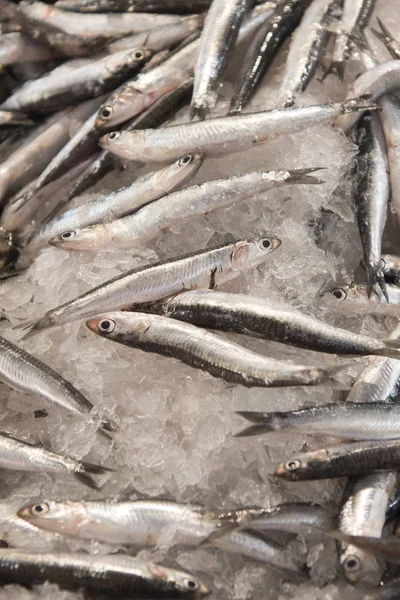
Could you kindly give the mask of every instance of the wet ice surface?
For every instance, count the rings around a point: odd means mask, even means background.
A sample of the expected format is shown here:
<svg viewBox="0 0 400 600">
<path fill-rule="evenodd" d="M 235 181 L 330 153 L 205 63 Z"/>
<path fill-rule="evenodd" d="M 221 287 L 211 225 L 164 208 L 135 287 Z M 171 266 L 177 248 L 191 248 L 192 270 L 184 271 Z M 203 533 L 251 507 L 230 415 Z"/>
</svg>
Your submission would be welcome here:
<svg viewBox="0 0 400 600">
<path fill-rule="evenodd" d="M 233 386 L 172 360 L 130 349 L 95 336 L 80 322 L 42 333 L 21 345 L 75 384 L 99 410 L 115 419 L 121 427 L 113 445 L 99 439 L 92 426 L 51 408 L 48 418 L 34 418 L 33 410 L 46 407 L 39 401 L 0 386 L 0 414 L 2 429 L 32 442 L 41 442 L 54 450 L 115 468 L 100 492 L 92 492 L 71 478 L 0 471 L 0 536 L 13 545 L 46 550 L 57 547 L 70 550 L 89 549 L 93 552 L 115 551 L 119 548 L 38 532 L 15 519 L 15 508 L 38 499 L 72 499 L 162 497 L 219 508 L 252 505 L 272 506 L 283 501 L 317 501 L 331 508 L 338 508 L 344 481 L 294 483 L 277 481 L 272 475 L 275 464 L 307 442 L 311 449 L 317 446 L 317 441 L 293 435 L 235 439 L 231 436 L 245 425 L 242 419 L 234 415 L 235 410 L 286 410 L 338 400 L 341 393 L 322 388 L 264 390 Z M 0 284 L 0 307 L 12 324 L 42 315 L 45 311 L 133 267 L 176 256 L 229 240 L 272 232 L 282 239 L 282 246 L 261 267 L 225 286 L 226 290 L 244 292 L 288 303 L 359 333 L 387 335 L 394 322 L 377 322 L 370 317 L 346 318 L 328 308 L 321 294 L 336 283 L 348 283 L 360 274 L 361 249 L 351 196 L 351 184 L 348 173 L 356 149 L 347 139 L 327 124 L 236 155 L 205 161 L 194 183 L 259 169 L 283 169 L 319 166 L 328 168 L 322 174 L 327 183 L 319 186 L 291 186 L 266 194 L 264 199 L 247 201 L 231 209 L 189 222 L 166 234 L 145 247 L 113 254 L 69 254 L 54 248 L 44 250 L 25 274 Z M 291 541 L 311 568 L 311 582 L 303 581 L 267 565 L 208 548 L 144 549 L 138 555 L 194 572 L 210 585 L 219 600 L 310 598 L 327 599 L 360 598 L 360 592 L 336 578 L 337 563 L 334 544 L 314 535 Z M 339 358 L 232 335 L 233 339 L 268 356 L 323 365 L 345 362 Z M 282 52 L 250 106 L 250 111 L 274 107 L 287 49 Z M 44 585 L 31 592 L 17 586 L 7 586 L 0 591 L 0 598 L 78 600 L 84 595 L 60 590 L 54 585 Z M 344 99 L 346 87 L 331 75 L 323 84 L 315 79 L 299 102 L 304 105 Z M 112 190 L 128 183 L 140 172 L 132 166 L 125 173 L 113 172 L 94 191 Z M 377 11 L 395 33 L 397 0 L 378 0 Z M 233 84 L 225 83 L 217 112 L 225 113 Z M 368 359 L 347 360 L 350 374 L 356 375 Z M 8 321 L 2 321 L 1 334 L 12 340 L 18 337 Z M 384 252 L 400 251 L 385 239 Z M 349 73 L 357 74 L 357 65 L 353 60 Z M 187 110 L 178 115 L 179 121 L 187 120 Z"/>
</svg>

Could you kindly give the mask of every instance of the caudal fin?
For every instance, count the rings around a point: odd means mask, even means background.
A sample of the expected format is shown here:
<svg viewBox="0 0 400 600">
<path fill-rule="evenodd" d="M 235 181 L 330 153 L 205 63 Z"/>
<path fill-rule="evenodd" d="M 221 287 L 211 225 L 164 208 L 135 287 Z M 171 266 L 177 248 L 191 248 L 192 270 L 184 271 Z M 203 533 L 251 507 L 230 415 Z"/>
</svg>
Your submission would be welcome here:
<svg viewBox="0 0 400 600">
<path fill-rule="evenodd" d="M 349 365 L 345 363 L 345 365 L 330 367 L 324 369 L 322 378 L 319 385 L 325 385 L 337 390 L 350 390 L 354 383 L 354 377 L 342 372 L 347 369 Z"/>
<path fill-rule="evenodd" d="M 108 472 L 113 472 L 116 470 L 87 462 L 81 461 L 79 464 L 78 470 L 74 473 L 77 478 L 83 483 L 93 489 L 99 489 L 99 485 L 93 476 L 96 475 L 103 475 Z"/>
<path fill-rule="evenodd" d="M 380 351 L 376 354 L 383 356 L 400 360 L 400 340 L 387 339 L 382 341 L 384 348 Z"/>
<path fill-rule="evenodd" d="M 37 319 L 33 320 L 17 325 L 14 329 L 20 329 L 24 333 L 21 339 L 28 339 L 42 330 L 52 327 L 54 324 L 52 319 L 50 315 L 46 314 L 45 316 L 38 320 Z"/>
<path fill-rule="evenodd" d="M 360 97 L 347 100 L 342 103 L 340 110 L 341 114 L 346 114 L 361 111 L 372 110 L 376 110 L 380 107 L 371 100 L 371 95 L 365 95 Z"/>
<path fill-rule="evenodd" d="M 268 432 L 275 431 L 275 427 L 272 424 L 272 420 L 275 413 L 269 413 L 246 411 L 238 411 L 235 413 L 255 424 L 234 435 L 234 437 L 245 437 L 259 435 L 263 434 Z"/>
<path fill-rule="evenodd" d="M 302 184 L 318 184 L 325 183 L 324 180 L 317 177 L 310 176 L 312 173 L 323 170 L 327 169 L 327 167 L 313 167 L 315 168 L 294 169 L 290 171 L 290 175 L 289 180 L 286 180 L 286 182 L 290 181 L 291 183 Z"/>
</svg>

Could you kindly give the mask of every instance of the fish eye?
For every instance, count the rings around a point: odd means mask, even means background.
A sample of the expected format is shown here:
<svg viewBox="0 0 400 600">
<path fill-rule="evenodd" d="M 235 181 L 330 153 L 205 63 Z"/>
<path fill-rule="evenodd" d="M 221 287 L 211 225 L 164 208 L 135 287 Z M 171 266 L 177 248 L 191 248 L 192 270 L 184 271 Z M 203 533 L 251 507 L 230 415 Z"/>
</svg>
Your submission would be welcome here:
<svg viewBox="0 0 400 600">
<path fill-rule="evenodd" d="M 298 470 L 301 466 L 301 464 L 300 460 L 294 459 L 295 460 L 291 460 L 285 463 L 285 469 L 288 471 L 294 471 Z"/>
<path fill-rule="evenodd" d="M 120 132 L 110 132 L 112 133 L 108 134 L 108 138 L 111 140 L 116 140 L 120 136 Z"/>
<path fill-rule="evenodd" d="M 346 558 L 343 564 L 345 570 L 348 571 L 352 572 L 358 570 L 360 567 L 360 563 L 359 558 L 353 555 L 351 555 L 347 557 Z"/>
<path fill-rule="evenodd" d="M 347 292 L 342 288 L 337 288 L 332 291 L 332 295 L 336 298 L 340 300 L 343 300 L 347 298 Z"/>
<path fill-rule="evenodd" d="M 186 165 L 190 164 L 193 160 L 193 155 L 188 155 L 184 157 L 179 161 L 179 166 Z"/>
<path fill-rule="evenodd" d="M 261 248 L 262 249 L 269 249 L 271 246 L 272 245 L 270 240 L 267 238 L 263 238 L 259 240 L 259 245 Z"/>
<path fill-rule="evenodd" d="M 73 238 L 76 236 L 76 232 L 73 230 L 69 231 L 67 231 L 62 233 L 60 237 L 61 237 L 62 240 L 68 240 Z"/>
<path fill-rule="evenodd" d="M 144 58 L 144 51 L 142 50 L 136 50 L 133 54 L 133 58 L 137 60 L 143 60 Z"/>
<path fill-rule="evenodd" d="M 194 590 L 197 589 L 198 585 L 197 585 L 196 581 L 195 581 L 191 579 L 185 579 L 184 582 L 188 589 Z"/>
<path fill-rule="evenodd" d="M 385 269 L 387 264 L 385 260 L 385 258 L 384 260 L 381 256 L 381 268 L 384 269 Z"/>
<path fill-rule="evenodd" d="M 112 107 L 108 105 L 103 108 L 100 114 L 101 118 L 103 119 L 107 119 L 111 117 L 113 113 L 113 109 Z"/>
<path fill-rule="evenodd" d="M 47 513 L 49 510 L 49 505 L 46 503 L 41 503 L 43 504 L 39 504 L 32 506 L 31 511 L 33 515 L 41 515 Z"/>
<path fill-rule="evenodd" d="M 105 319 L 101 321 L 100 322 L 98 326 L 99 331 L 105 333 L 110 333 L 114 330 L 115 326 L 115 322 L 113 320 L 109 319 Z"/>
</svg>

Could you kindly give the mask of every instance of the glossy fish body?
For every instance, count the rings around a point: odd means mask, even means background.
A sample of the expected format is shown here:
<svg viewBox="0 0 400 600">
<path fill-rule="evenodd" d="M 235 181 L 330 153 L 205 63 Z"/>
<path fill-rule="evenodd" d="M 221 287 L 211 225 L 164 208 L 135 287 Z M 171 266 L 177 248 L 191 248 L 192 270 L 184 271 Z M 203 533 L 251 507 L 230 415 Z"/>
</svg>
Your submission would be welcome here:
<svg viewBox="0 0 400 600">
<path fill-rule="evenodd" d="M 305 90 L 313 76 L 318 65 L 319 60 L 327 44 L 330 33 L 328 27 L 331 21 L 333 10 L 339 6 L 338 0 L 314 0 L 305 13 L 293 36 L 286 62 L 285 71 L 279 97 L 278 106 L 292 106 L 299 93 Z"/>
<path fill-rule="evenodd" d="M 192 186 L 168 195 L 128 216 L 101 223 L 97 221 L 97 225 L 67 231 L 66 227 L 58 232 L 64 232 L 49 240 L 50 244 L 65 250 L 76 251 L 92 251 L 103 250 L 110 251 L 123 248 L 129 248 L 146 242 L 190 219 L 232 206 L 239 202 L 266 192 L 271 189 L 289 184 L 312 184 L 320 182 L 307 174 L 314 169 L 302 169 L 304 170 L 284 171 L 256 172 L 224 179 L 214 180 Z"/>
<path fill-rule="evenodd" d="M 386 511 L 389 499 L 396 485 L 396 471 L 391 471 L 362 476 L 354 483 L 349 497 L 342 507 L 339 516 L 339 528 L 341 532 L 350 535 L 362 535 L 379 538 L 381 537 L 386 515 Z M 340 556 L 340 562 L 346 578 L 355 583 L 360 581 L 378 584 L 382 573 L 382 569 L 375 559 L 356 546 L 350 544 L 343 547 Z"/>
<path fill-rule="evenodd" d="M 51 49 L 33 40 L 19 32 L 12 32 L 0 36 L 0 64 L 5 65 L 10 65 L 15 63 L 28 62 L 39 62 L 52 60 L 57 54 Z"/>
<path fill-rule="evenodd" d="M 313 435 L 322 435 L 351 440 L 394 440 L 399 437 L 400 427 L 400 405 L 384 402 L 363 403 L 329 404 L 285 412 L 256 412 L 240 411 L 239 414 L 254 424 L 239 434 L 240 436 L 257 435 L 280 431 L 290 431 Z M 370 470 L 374 470 L 372 461 Z M 348 448 L 343 447 L 343 453 Z M 355 453 L 358 447 L 354 446 Z M 363 446 L 368 448 L 368 443 Z M 390 463 L 385 468 L 390 468 Z M 379 451 L 376 458 L 379 459 Z"/>
<path fill-rule="evenodd" d="M 64 10 L 77 11 L 82 13 L 111 12 L 137 12 L 174 13 L 181 14 L 201 12 L 207 10 L 212 0 L 58 0 L 55 5 L 56 7 Z"/>
<path fill-rule="evenodd" d="M 0 126 L 18 125 L 22 125 L 29 126 L 33 125 L 34 123 L 28 116 L 21 112 L 0 110 Z"/>
<path fill-rule="evenodd" d="M 20 550 L 0 549 L 0 575 L 5 581 L 27 585 L 34 583 L 54 582 L 63 587 L 86 587 L 97 590 L 138 594 L 144 598 L 201 598 L 206 596 L 210 593 L 206 586 L 190 574 L 143 561 L 136 558 L 124 555 L 96 555 L 83 553 L 37 553 Z"/>
<path fill-rule="evenodd" d="M 31 246 L 36 248 L 47 244 L 50 239 L 65 232 L 97 223 L 118 219 L 137 210 L 143 206 L 165 195 L 188 182 L 197 172 L 203 163 L 204 155 L 189 155 L 165 168 L 147 175 L 135 181 L 130 185 L 108 195 L 103 195 L 75 207 L 63 213 L 49 222 L 40 230 L 32 241 Z M 65 236 L 68 242 L 69 237 Z"/>
<path fill-rule="evenodd" d="M 193 83 L 191 78 L 187 82 L 160 97 L 158 100 L 124 127 L 124 129 L 129 130 L 142 129 L 150 127 L 157 127 L 170 117 L 174 115 L 179 109 L 189 101 L 191 94 Z M 68 195 L 69 200 L 78 195 L 82 194 L 90 187 L 94 185 L 104 177 L 115 167 L 116 159 L 112 154 L 105 150 L 103 150 L 98 158 L 90 166 L 75 183 L 71 188 Z"/>
<path fill-rule="evenodd" d="M 400 463 L 400 440 L 390 439 L 385 441 L 365 441 L 343 444 L 307 453 L 293 455 L 277 467 L 275 475 L 291 481 L 357 476 L 380 471 L 398 470 Z"/>
<path fill-rule="evenodd" d="M 93 475 L 102 474 L 110 469 L 88 463 L 69 457 L 58 454 L 15 438 L 3 432 L 0 432 L 0 468 L 13 470 L 44 473 L 66 473 L 74 475 L 80 481 L 93 488 L 98 488 Z"/>
<path fill-rule="evenodd" d="M 389 301 L 388 303 L 379 287 L 375 289 L 369 299 L 369 290 L 365 284 L 353 283 L 349 285 L 343 285 L 339 288 L 335 288 L 328 293 L 334 302 L 339 302 L 340 309 L 344 312 L 353 313 L 365 313 L 383 316 L 398 316 L 399 312 L 400 296 L 400 286 L 386 283 L 386 290 Z"/>
<path fill-rule="evenodd" d="M 248 526 L 257 530 L 293 532 L 303 534 L 308 530 L 316 529 L 323 530 L 330 530 L 333 526 L 335 519 L 332 513 L 318 504 L 301 502 L 287 502 L 263 511 L 259 517 L 252 518 Z"/>
<path fill-rule="evenodd" d="M 215 287 L 264 262 L 272 251 L 279 247 L 281 242 L 275 238 L 260 238 L 240 241 L 204 250 L 144 267 L 140 267 L 127 272 L 96 287 L 88 292 L 65 304 L 48 312 L 32 326 L 29 333 L 79 319 L 88 318 L 106 311 L 119 309 L 135 303 L 151 301 L 174 294 L 185 289 L 204 287 Z"/>
<path fill-rule="evenodd" d="M 193 367 L 198 368 L 226 381 L 250 387 L 279 387 L 293 385 L 336 385 L 334 378 L 337 368 L 332 369 L 312 366 L 292 365 L 285 362 L 271 359 L 255 353 L 198 327 L 161 316 L 130 312 L 118 312 L 106 314 L 88 321 L 87 326 L 95 333 L 113 341 L 148 352 L 156 353 L 177 359 Z"/>
<path fill-rule="evenodd" d="M 385 138 L 389 165 L 391 193 L 390 200 L 390 210 L 397 225 L 400 224 L 400 103 L 394 95 L 390 94 L 383 96 L 380 100 L 381 111 L 380 116 Z"/>
<path fill-rule="evenodd" d="M 367 108 L 364 101 L 349 104 L 340 104 L 318 105 L 299 108 L 290 108 L 224 117 L 211 118 L 206 121 L 186 123 L 165 128 L 130 132 L 113 132 L 101 138 L 101 146 L 121 158 L 143 162 L 162 162 L 166 160 L 173 160 L 190 152 L 196 151 L 203 152 L 210 156 L 227 154 L 247 150 L 256 144 L 268 142 L 277 137 L 302 131 L 317 124 L 327 122 L 341 114 Z"/>
<path fill-rule="evenodd" d="M 400 564 L 400 538 L 393 536 L 379 538 L 357 535 L 349 535 L 339 532 L 332 531 L 328 533 L 333 538 L 343 542 L 350 543 L 364 550 L 369 554 L 386 561 L 395 564 Z"/>
<path fill-rule="evenodd" d="M 310 0 L 285 0 L 278 4 L 274 13 L 258 30 L 248 50 L 241 70 L 238 79 L 235 92 L 231 102 L 230 113 L 240 112 L 247 104 L 256 90 L 263 76 L 266 72 L 284 41 L 289 37 L 298 24 L 303 15 L 304 11 L 310 3 Z"/>
<path fill-rule="evenodd" d="M 216 88 L 236 41 L 243 18 L 251 6 L 251 0 L 213 0 L 206 16 L 203 30 L 201 35 L 198 55 L 195 70 L 193 96 L 191 104 L 191 117 L 198 116 L 203 119 L 216 104 L 217 97 Z"/>
<path fill-rule="evenodd" d="M 381 341 L 334 327 L 289 307 L 269 303 L 263 299 L 242 294 L 236 294 L 207 290 L 199 290 L 187 292 L 153 305 L 148 305 L 139 308 L 146 311 L 157 312 L 166 316 L 190 322 L 194 324 L 214 329 L 220 329 L 260 337 L 310 350 L 338 354 L 361 355 L 375 354 L 394 357 L 398 355 L 397 344 L 393 341 L 393 351 L 389 349 L 391 341 Z"/>
<path fill-rule="evenodd" d="M 370 295 L 375 286 L 379 285 L 384 295 L 386 295 L 386 286 L 381 264 L 382 239 L 386 220 L 390 189 L 387 160 L 386 145 L 378 114 L 368 114 L 360 121 L 355 134 L 359 149 L 357 160 L 358 182 L 355 193 L 355 199 L 359 231 L 363 248 L 368 290 Z"/>
</svg>

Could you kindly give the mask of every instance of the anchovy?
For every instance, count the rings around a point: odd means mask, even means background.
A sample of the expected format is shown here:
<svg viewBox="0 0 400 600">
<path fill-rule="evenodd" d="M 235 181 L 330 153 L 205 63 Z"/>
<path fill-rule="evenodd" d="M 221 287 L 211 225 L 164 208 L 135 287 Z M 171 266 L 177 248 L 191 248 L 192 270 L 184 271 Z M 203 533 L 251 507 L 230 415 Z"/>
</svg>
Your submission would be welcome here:
<svg viewBox="0 0 400 600">
<path fill-rule="evenodd" d="M 367 553 L 379 559 L 385 560 L 390 563 L 396 564 L 400 564 L 400 538 L 393 536 L 382 538 L 371 537 L 358 535 L 349 535 L 336 531 L 330 531 L 328 535 L 339 541 L 354 545 L 363 550 Z"/>
<path fill-rule="evenodd" d="M 243 110 L 255 92 L 262 78 L 270 66 L 279 49 L 284 42 L 292 33 L 297 26 L 311 0 L 285 0 L 278 4 L 274 13 L 257 32 L 246 54 L 238 79 L 235 92 L 231 102 L 230 113 L 234 114 Z"/>
<path fill-rule="evenodd" d="M 212 0 L 58 0 L 55 4 L 56 7 L 64 10 L 77 11 L 81 13 L 91 12 L 135 12 L 176 13 L 181 14 L 202 12 L 208 9 Z"/>
<path fill-rule="evenodd" d="M 130 185 L 108 195 L 104 195 L 79 205 L 61 214 L 41 228 L 31 242 L 31 248 L 37 248 L 47 244 L 50 239 L 61 234 L 62 239 L 69 239 L 74 235 L 69 231 L 98 223 L 111 220 L 118 219 L 135 211 L 185 184 L 197 173 L 204 161 L 204 157 L 201 153 L 185 157 L 163 169 L 149 174 L 135 181 Z M 67 232 L 72 234 L 67 237 Z"/>
<path fill-rule="evenodd" d="M 400 62 L 397 60 L 392 60 L 377 65 L 363 73 L 357 77 L 347 93 L 346 100 L 348 101 L 355 98 L 368 97 L 369 101 L 374 102 L 382 96 L 400 88 Z M 347 133 L 351 128 L 355 126 L 360 116 L 355 113 L 338 116 L 336 124 L 337 128 L 341 129 Z"/>
<path fill-rule="evenodd" d="M 100 145 L 114 154 L 125 159 L 143 162 L 163 162 L 167 160 L 175 160 L 189 152 L 200 151 L 210 156 L 227 154 L 247 150 L 257 144 L 266 143 L 280 136 L 292 134 L 321 123 L 327 122 L 344 113 L 368 109 L 370 106 L 364 101 L 353 101 L 351 103 L 319 105 L 297 108 L 290 108 L 224 117 L 211 118 L 206 121 L 186 123 L 159 129 L 149 129 L 131 132 L 113 132 L 100 138 Z"/>
<path fill-rule="evenodd" d="M 261 264 L 266 260 L 270 253 L 279 247 L 281 243 L 277 238 L 259 238 L 239 241 L 185 255 L 185 256 L 156 263 L 152 265 L 133 269 L 104 283 L 68 302 L 48 312 L 30 327 L 30 333 L 79 319 L 89 318 L 109 310 L 116 310 L 137 303 L 151 301 L 177 293 L 185 289 L 204 287 L 215 287 L 236 277 L 251 268 Z"/>
<path fill-rule="evenodd" d="M 31 126 L 35 124 L 27 115 L 21 112 L 0 110 L 0 126 L 17 125 Z"/>
<path fill-rule="evenodd" d="M 355 403 L 351 402 L 342 405 L 330 404 L 315 406 L 293 411 L 283 412 L 258 412 L 240 411 L 236 413 L 255 424 L 236 435 L 240 437 L 280 431 L 294 431 L 314 435 L 325 435 L 344 439 L 357 440 L 392 440 L 400 435 L 400 405 L 383 402 Z"/>
<path fill-rule="evenodd" d="M 336 71 L 341 79 L 344 80 L 344 73 L 346 62 L 350 56 L 352 45 L 351 37 L 355 32 L 360 33 L 367 25 L 376 3 L 376 0 L 345 0 L 341 19 L 339 25 L 339 31 L 336 37 L 335 42 L 332 59 L 332 70 Z"/>
<path fill-rule="evenodd" d="M 395 340 L 378 340 L 329 325 L 289 307 L 269 303 L 263 299 L 246 295 L 207 290 L 189 291 L 156 303 L 137 306 L 133 309 L 157 313 L 205 327 L 235 332 L 289 344 L 304 349 L 337 354 L 362 355 L 374 354 L 394 358 L 399 357 L 399 342 Z"/>
<path fill-rule="evenodd" d="M 390 175 L 391 194 L 390 201 L 390 210 L 395 220 L 396 224 L 400 224 L 400 104 L 395 95 L 384 95 L 379 102 L 381 108 L 380 117 L 385 136 L 387 153 L 389 165 Z"/>
<path fill-rule="evenodd" d="M 351 285 L 346 285 L 330 290 L 327 294 L 333 299 L 340 302 L 340 308 L 345 312 L 352 313 L 356 312 L 359 314 L 363 313 L 372 314 L 383 316 L 399 316 L 400 293 L 400 287 L 389 283 L 386 284 L 386 289 L 389 300 L 388 302 L 379 288 L 375 289 L 371 297 L 368 297 L 369 292 L 365 284 L 352 283 Z"/>
<path fill-rule="evenodd" d="M 356 187 L 355 198 L 357 213 L 358 225 L 363 249 L 367 281 L 367 289 L 370 296 L 374 287 L 379 285 L 388 303 L 389 301 L 384 276 L 381 266 L 381 253 L 383 232 L 385 227 L 390 188 L 387 162 L 386 145 L 378 114 L 365 115 L 360 122 L 356 131 L 356 138 L 359 149 L 357 159 L 358 183 Z"/>
<path fill-rule="evenodd" d="M 196 545 L 206 542 L 234 553 L 250 557 L 298 573 L 300 565 L 289 556 L 282 547 L 249 531 L 237 532 L 230 532 L 231 527 L 252 526 L 253 522 L 261 528 L 275 519 L 266 509 L 249 509 L 243 508 L 226 512 L 208 511 L 199 506 L 184 505 L 172 502 L 150 500 L 145 501 L 117 502 L 113 503 L 104 501 L 70 502 L 43 502 L 22 508 L 18 513 L 19 517 L 42 529 L 66 535 L 116 544 L 129 544 L 139 547 L 157 545 L 167 531 L 173 531 L 173 537 L 169 545 Z M 319 511 L 314 511 L 306 505 L 298 504 L 287 510 L 283 504 L 280 521 L 292 518 L 291 511 L 297 510 L 297 519 L 304 522 L 305 526 L 310 522 L 323 526 L 329 530 L 333 524 L 321 507 Z M 212 537 L 217 532 L 219 537 Z"/>
<path fill-rule="evenodd" d="M 95 489 L 99 487 L 92 475 L 100 475 L 113 470 L 104 467 L 61 455 L 13 437 L 6 433 L 0 431 L 0 468 L 20 471 L 50 473 L 68 473 L 75 476 L 78 480 Z"/>
<path fill-rule="evenodd" d="M 277 467 L 275 471 L 276 476 L 292 481 L 345 477 L 362 475 L 381 471 L 398 470 L 400 463 L 400 441 L 395 439 L 373 441 L 371 440 L 342 444 L 306 453 L 295 454 Z M 392 437 L 399 435 L 397 431 Z M 357 418 L 354 413 L 353 418 Z M 372 406 L 376 406 L 375 402 Z"/>
<path fill-rule="evenodd" d="M 146 242 L 179 224 L 195 217 L 233 206 L 237 203 L 286 184 L 317 184 L 321 181 L 308 175 L 315 169 L 303 169 L 290 171 L 254 172 L 239 176 L 210 181 L 172 193 L 126 217 L 112 220 L 87 227 L 69 230 L 58 228 L 60 233 L 51 239 L 45 235 L 50 244 L 65 250 L 80 251 L 112 250 L 132 247 Z"/>
<path fill-rule="evenodd" d="M 142 113 L 136 117 L 124 127 L 124 130 L 129 131 L 151 127 L 156 127 L 162 124 L 172 116 L 189 101 L 191 95 L 193 84 L 193 79 L 189 78 L 186 82 L 162 96 Z M 115 167 L 116 159 L 110 152 L 103 150 L 100 155 L 82 175 L 71 188 L 68 194 L 68 200 L 83 193 L 90 187 L 94 185 L 104 177 Z"/>
<path fill-rule="evenodd" d="M 7 65 L 24 62 L 39 62 L 52 60 L 58 55 L 55 51 L 33 40 L 21 33 L 16 32 L 5 34 L 0 36 L 0 64 Z"/>
<path fill-rule="evenodd" d="M 371 29 L 374 33 L 384 44 L 394 59 L 400 59 L 400 45 L 387 27 L 379 17 L 377 17 L 377 21 L 379 25 L 381 31 L 376 30 L 376 29 L 371 27 Z"/>
<path fill-rule="evenodd" d="M 248 510 L 251 514 L 251 521 L 245 526 L 254 529 L 272 531 L 283 531 L 303 534 L 310 529 L 315 529 L 327 531 L 331 529 L 335 521 L 335 517 L 330 511 L 316 503 L 295 502 L 279 504 L 269 509 L 258 509 Z M 256 515 L 259 511 L 259 516 Z"/>
<path fill-rule="evenodd" d="M 285 71 L 278 102 L 278 106 L 289 107 L 293 105 L 298 94 L 306 89 L 312 78 L 328 42 L 330 34 L 328 27 L 333 15 L 333 11 L 339 6 L 339 0 L 314 0 L 311 4 L 294 33 L 286 63 Z"/>
<path fill-rule="evenodd" d="M 363 476 L 358 479 L 353 486 L 350 496 L 341 509 L 339 519 L 339 530 L 348 535 L 362 535 L 380 538 L 383 530 L 389 497 L 394 490 L 396 483 L 396 472 L 392 471 Z M 343 546 L 340 556 L 340 562 L 346 578 L 354 584 L 360 581 L 378 584 L 383 571 L 376 560 L 367 553 L 352 544 Z"/>
<path fill-rule="evenodd" d="M 79 127 L 93 111 L 93 99 L 75 108 L 64 110 L 49 118 L 45 123 L 34 130 L 26 140 L 25 143 L 0 164 L 0 200 L 11 194 L 18 192 L 21 188 L 39 175 L 52 159 L 67 143 L 73 133 L 72 127 L 75 125 Z"/>
<path fill-rule="evenodd" d="M 108 591 L 114 595 L 118 592 L 122 592 L 137 595 L 143 598 L 201 598 L 210 595 L 208 588 L 191 574 L 144 561 L 137 558 L 119 554 L 107 555 L 80 553 L 61 553 L 57 552 L 41 553 L 9 549 L 0 549 L 0 576 L 5 581 L 28 585 L 35 583 L 53 582 L 63 587 L 86 587 L 97 590 Z"/>
<path fill-rule="evenodd" d="M 217 100 L 216 89 L 236 41 L 240 27 L 246 13 L 251 7 L 251 0 L 213 0 L 206 16 L 201 37 L 194 77 L 194 87 L 190 113 L 190 117 L 199 116 L 202 120 L 215 105 Z"/>
<path fill-rule="evenodd" d="M 69 70 L 61 75 L 57 76 L 51 73 L 40 78 L 27 82 L 0 106 L 0 110 L 18 110 L 26 112 L 42 112 L 101 95 L 112 90 L 123 81 L 139 71 L 141 67 L 150 56 L 150 52 L 143 48 L 137 48 L 118 52 L 77 68 Z"/>
<path fill-rule="evenodd" d="M 114 312 L 86 321 L 87 327 L 100 336 L 131 347 L 177 359 L 186 364 L 203 370 L 218 378 L 248 387 L 273 387 L 319 385 L 328 385 L 339 389 L 347 386 L 334 378 L 343 367 L 333 367 L 329 368 L 288 364 L 284 361 L 274 360 L 255 353 L 198 327 L 156 315 L 147 315 L 131 312 Z"/>
</svg>

